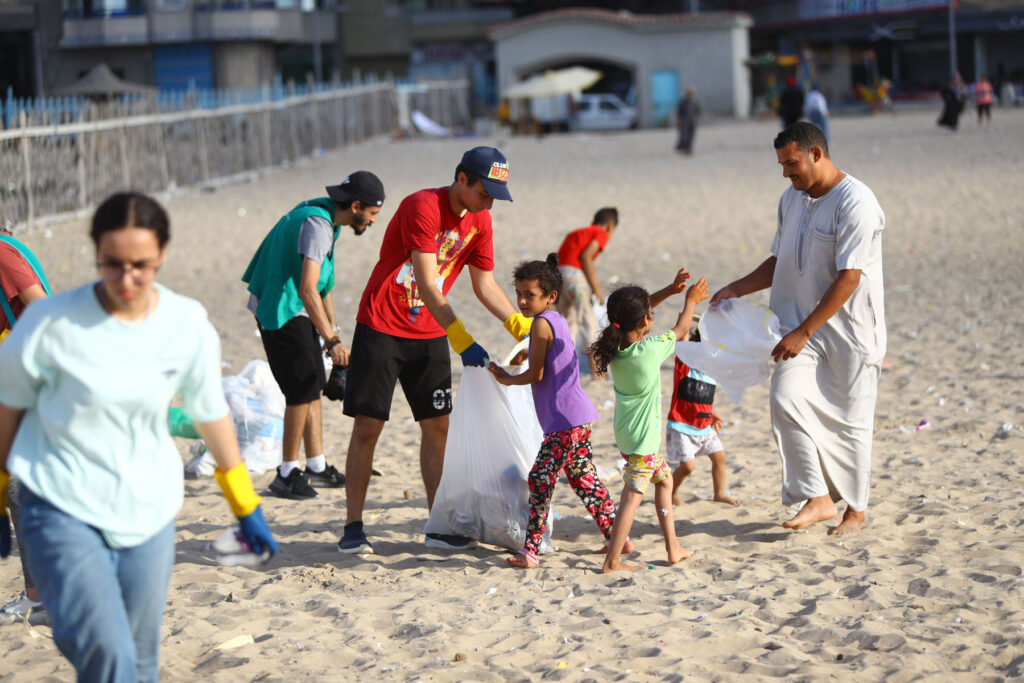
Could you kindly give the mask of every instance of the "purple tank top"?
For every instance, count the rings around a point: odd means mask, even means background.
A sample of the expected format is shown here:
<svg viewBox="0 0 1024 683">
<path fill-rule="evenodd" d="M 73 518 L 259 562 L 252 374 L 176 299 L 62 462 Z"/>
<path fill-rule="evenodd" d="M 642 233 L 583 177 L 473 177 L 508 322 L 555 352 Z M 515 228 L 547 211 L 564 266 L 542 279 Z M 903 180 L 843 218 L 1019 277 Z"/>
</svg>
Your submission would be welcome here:
<svg viewBox="0 0 1024 683">
<path fill-rule="evenodd" d="M 554 340 L 546 358 L 543 377 L 541 381 L 532 385 L 533 396 L 538 420 L 545 434 L 560 431 L 594 422 L 599 416 L 598 411 L 580 384 L 578 361 L 573 341 L 565 318 L 557 312 L 547 310 L 536 317 L 547 320 L 553 331 Z"/>
</svg>

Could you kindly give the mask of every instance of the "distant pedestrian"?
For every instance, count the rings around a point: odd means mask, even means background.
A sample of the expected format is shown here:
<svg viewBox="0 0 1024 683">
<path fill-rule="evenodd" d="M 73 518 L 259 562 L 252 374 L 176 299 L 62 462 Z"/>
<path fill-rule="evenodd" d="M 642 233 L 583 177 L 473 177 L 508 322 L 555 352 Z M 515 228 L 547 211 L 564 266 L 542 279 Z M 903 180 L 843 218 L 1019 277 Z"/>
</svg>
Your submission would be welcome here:
<svg viewBox="0 0 1024 683">
<path fill-rule="evenodd" d="M 804 106 L 804 92 L 797 86 L 795 77 L 791 76 L 787 78 L 786 87 L 780 95 L 779 104 L 779 115 L 782 122 L 783 129 L 787 128 L 791 125 L 799 120 L 803 112 Z"/>
<path fill-rule="evenodd" d="M 683 154 L 691 155 L 697 122 L 701 114 L 701 108 L 696 99 L 696 91 L 693 87 L 686 89 L 685 96 L 680 101 L 677 108 L 677 126 L 679 134 L 675 150 Z"/>
<path fill-rule="evenodd" d="M 987 124 L 991 124 L 991 107 L 993 102 L 994 90 L 986 75 L 982 75 L 979 81 L 975 86 L 975 102 L 977 110 L 978 121 L 979 127 L 985 118 Z"/>
<path fill-rule="evenodd" d="M 943 107 L 938 121 L 938 125 L 946 127 L 953 131 L 957 130 L 959 117 L 964 105 L 965 98 L 963 92 L 963 81 L 957 73 L 950 84 L 945 86 L 940 91 L 940 95 L 943 103 Z"/>
<path fill-rule="evenodd" d="M 816 84 L 812 84 L 811 88 L 806 97 L 804 107 L 804 112 L 809 122 L 821 130 L 826 140 L 829 141 L 828 118 L 828 111 L 827 102 L 824 96 L 818 88 Z"/>
</svg>

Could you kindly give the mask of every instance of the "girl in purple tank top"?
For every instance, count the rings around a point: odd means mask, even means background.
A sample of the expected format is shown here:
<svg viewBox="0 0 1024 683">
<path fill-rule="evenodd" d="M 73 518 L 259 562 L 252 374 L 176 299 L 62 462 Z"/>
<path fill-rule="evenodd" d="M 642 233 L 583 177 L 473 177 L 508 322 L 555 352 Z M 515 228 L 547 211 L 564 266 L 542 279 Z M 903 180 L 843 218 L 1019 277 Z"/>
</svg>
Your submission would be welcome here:
<svg viewBox="0 0 1024 683">
<path fill-rule="evenodd" d="M 565 318 L 553 310 L 562 282 L 556 255 L 551 253 L 546 261 L 530 261 L 520 264 L 514 271 L 517 304 L 522 314 L 533 319 L 530 336 L 529 367 L 523 374 L 511 375 L 493 363 L 489 367 L 499 383 L 506 385 L 531 385 L 538 419 L 544 433 L 541 447 L 528 478 L 530 494 L 530 511 L 525 544 L 518 554 L 505 560 L 511 567 L 530 568 L 540 566 L 537 554 L 545 526 L 554 486 L 560 472 L 564 470 L 570 484 L 594 519 L 606 541 L 610 538 L 615 514 L 614 501 L 598 476 L 591 458 L 590 425 L 599 416 L 596 408 L 581 387 L 575 347 Z"/>
</svg>

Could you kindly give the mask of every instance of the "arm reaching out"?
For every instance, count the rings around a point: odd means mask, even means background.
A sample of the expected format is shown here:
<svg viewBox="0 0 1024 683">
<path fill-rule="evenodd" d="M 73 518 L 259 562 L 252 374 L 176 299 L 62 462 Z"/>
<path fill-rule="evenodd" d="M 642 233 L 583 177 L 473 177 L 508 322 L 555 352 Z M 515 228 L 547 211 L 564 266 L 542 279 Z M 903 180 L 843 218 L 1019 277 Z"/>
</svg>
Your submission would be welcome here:
<svg viewBox="0 0 1024 683">
<path fill-rule="evenodd" d="M 677 322 L 673 330 L 678 341 L 684 339 L 684 335 L 688 335 L 689 331 L 697 304 L 708 299 L 708 286 L 703 276 L 695 284 L 691 286 L 687 292 L 684 308 L 678 317 Z"/>
<path fill-rule="evenodd" d="M 684 290 L 686 281 L 690 278 L 690 274 L 684 268 L 680 268 L 671 284 L 651 294 L 650 298 L 652 308 L 657 306 L 670 296 L 680 293 Z"/>
</svg>

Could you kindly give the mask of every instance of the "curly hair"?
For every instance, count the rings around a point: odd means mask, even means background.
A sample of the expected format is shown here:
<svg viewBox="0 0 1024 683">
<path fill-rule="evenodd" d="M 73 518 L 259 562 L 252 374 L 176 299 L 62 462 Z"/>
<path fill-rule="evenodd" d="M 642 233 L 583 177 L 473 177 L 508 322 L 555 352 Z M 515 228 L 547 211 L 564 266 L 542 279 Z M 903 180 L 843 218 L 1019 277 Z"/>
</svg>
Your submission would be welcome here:
<svg viewBox="0 0 1024 683">
<path fill-rule="evenodd" d="M 625 285 L 612 292 L 607 301 L 608 326 L 604 328 L 589 350 L 593 355 L 599 372 L 604 374 L 617 351 L 621 349 L 627 333 L 639 328 L 650 309 L 650 296 L 644 288 L 634 285 Z"/>
<path fill-rule="evenodd" d="M 521 262 L 514 270 L 513 275 L 515 281 L 535 280 L 545 295 L 553 291 L 557 293 L 555 301 L 557 301 L 562 289 L 563 282 L 561 274 L 558 268 L 558 259 L 556 253 L 549 253 L 545 261 L 534 260 Z"/>
</svg>

